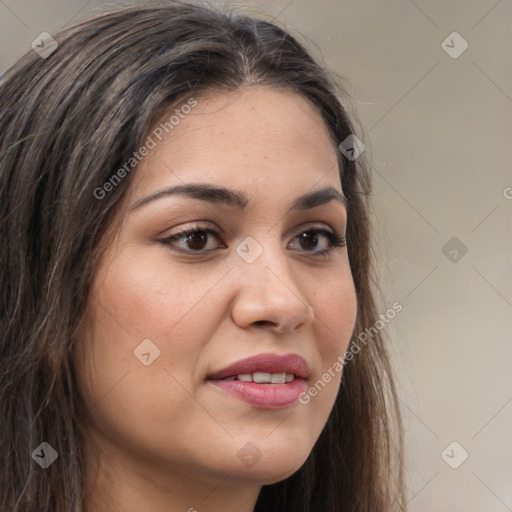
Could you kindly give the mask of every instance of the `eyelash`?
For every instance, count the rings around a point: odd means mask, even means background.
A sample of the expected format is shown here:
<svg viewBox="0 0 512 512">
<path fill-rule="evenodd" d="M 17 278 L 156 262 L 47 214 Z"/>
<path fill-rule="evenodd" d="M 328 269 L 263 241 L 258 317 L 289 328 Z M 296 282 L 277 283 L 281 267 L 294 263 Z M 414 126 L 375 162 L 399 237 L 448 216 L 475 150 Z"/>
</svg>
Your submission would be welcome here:
<svg viewBox="0 0 512 512">
<path fill-rule="evenodd" d="M 196 255 L 203 255 L 217 249 L 195 250 L 179 248 L 173 245 L 175 242 L 181 239 L 197 233 L 203 233 L 211 235 L 220 240 L 221 233 L 219 231 L 206 227 L 195 226 L 192 228 L 186 229 L 163 239 L 158 240 L 163 244 L 179 252 Z M 328 242 L 328 248 L 320 251 L 310 251 L 306 250 L 298 252 L 303 252 L 311 254 L 315 256 L 326 256 L 337 248 L 346 246 L 346 239 L 339 236 L 336 232 L 332 232 L 322 228 L 307 228 L 297 234 L 294 238 L 295 239 L 300 235 L 306 233 L 313 233 L 317 235 L 322 235 L 326 237 Z"/>
</svg>

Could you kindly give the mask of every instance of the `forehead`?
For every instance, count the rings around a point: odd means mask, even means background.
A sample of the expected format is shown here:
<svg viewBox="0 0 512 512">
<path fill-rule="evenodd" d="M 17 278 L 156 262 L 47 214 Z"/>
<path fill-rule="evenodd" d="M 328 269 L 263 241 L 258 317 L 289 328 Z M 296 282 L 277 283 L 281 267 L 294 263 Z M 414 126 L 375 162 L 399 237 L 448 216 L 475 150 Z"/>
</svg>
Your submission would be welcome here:
<svg viewBox="0 0 512 512">
<path fill-rule="evenodd" d="M 302 191 L 316 185 L 323 186 L 332 185 L 341 191 L 336 150 L 328 130 L 321 116 L 310 101 L 289 89 L 280 89 L 263 86 L 251 86 L 228 92 L 211 91 L 196 97 L 192 108 L 179 108 L 188 102 L 186 98 L 163 116 L 149 132 L 155 143 L 154 147 L 141 162 L 134 177 L 132 197 L 143 195 L 159 187 L 191 181 L 196 182 L 206 181 L 250 191 L 265 190 L 267 194 L 275 191 L 280 193 Z M 161 140 L 152 135 L 160 126 Z"/>
</svg>

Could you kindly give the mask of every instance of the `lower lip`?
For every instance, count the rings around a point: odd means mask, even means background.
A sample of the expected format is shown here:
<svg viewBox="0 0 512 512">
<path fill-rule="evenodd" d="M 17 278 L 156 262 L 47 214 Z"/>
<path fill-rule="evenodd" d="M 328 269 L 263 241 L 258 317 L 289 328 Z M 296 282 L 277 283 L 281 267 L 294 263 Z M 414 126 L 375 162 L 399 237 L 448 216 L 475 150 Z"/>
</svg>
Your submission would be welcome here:
<svg viewBox="0 0 512 512">
<path fill-rule="evenodd" d="M 247 403 L 260 408 L 275 409 L 287 407 L 297 402 L 299 397 L 307 388 L 307 384 L 305 380 L 300 378 L 296 378 L 292 382 L 285 384 L 260 384 L 252 382 L 248 382 L 229 380 L 211 380 L 210 382 L 217 387 L 236 396 Z"/>
</svg>

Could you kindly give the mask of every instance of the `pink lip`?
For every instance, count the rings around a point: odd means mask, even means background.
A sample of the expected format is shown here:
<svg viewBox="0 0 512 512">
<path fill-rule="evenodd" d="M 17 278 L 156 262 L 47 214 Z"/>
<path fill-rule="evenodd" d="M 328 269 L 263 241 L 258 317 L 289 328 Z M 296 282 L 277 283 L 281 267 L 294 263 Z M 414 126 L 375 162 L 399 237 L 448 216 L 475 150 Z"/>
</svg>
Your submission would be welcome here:
<svg viewBox="0 0 512 512">
<path fill-rule="evenodd" d="M 208 378 L 212 380 L 218 380 L 238 375 L 257 372 L 276 373 L 292 373 L 303 379 L 307 378 L 309 374 L 308 365 L 303 357 L 293 354 L 286 355 L 264 354 L 254 356 L 238 361 L 219 371 L 213 372 Z"/>
<path fill-rule="evenodd" d="M 307 387 L 306 379 L 309 374 L 309 368 L 303 357 L 293 354 L 281 356 L 273 354 L 262 354 L 236 362 L 221 370 L 213 373 L 208 378 L 211 384 L 229 393 L 233 394 L 247 403 L 261 408 L 274 409 L 285 407 L 297 402 L 299 396 Z M 292 373 L 296 375 L 294 381 L 284 384 L 262 384 L 232 380 L 221 380 L 241 374 L 254 373 L 254 372 L 277 373 Z"/>
</svg>

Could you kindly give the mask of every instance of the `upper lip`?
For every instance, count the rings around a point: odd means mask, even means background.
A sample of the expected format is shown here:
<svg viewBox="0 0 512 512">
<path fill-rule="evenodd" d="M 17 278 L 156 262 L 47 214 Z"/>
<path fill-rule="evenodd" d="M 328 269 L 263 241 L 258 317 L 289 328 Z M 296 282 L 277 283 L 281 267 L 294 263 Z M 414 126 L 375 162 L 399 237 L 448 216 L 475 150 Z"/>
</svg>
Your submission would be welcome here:
<svg viewBox="0 0 512 512">
<path fill-rule="evenodd" d="M 216 371 L 207 377 L 211 380 L 218 380 L 242 374 L 250 374 L 255 372 L 276 373 L 288 373 L 293 374 L 297 377 L 305 379 L 309 376 L 309 368 L 306 360 L 302 357 L 295 354 L 279 355 L 267 353 L 269 354 L 261 354 L 243 359 L 231 364 L 223 369 Z"/>
</svg>

